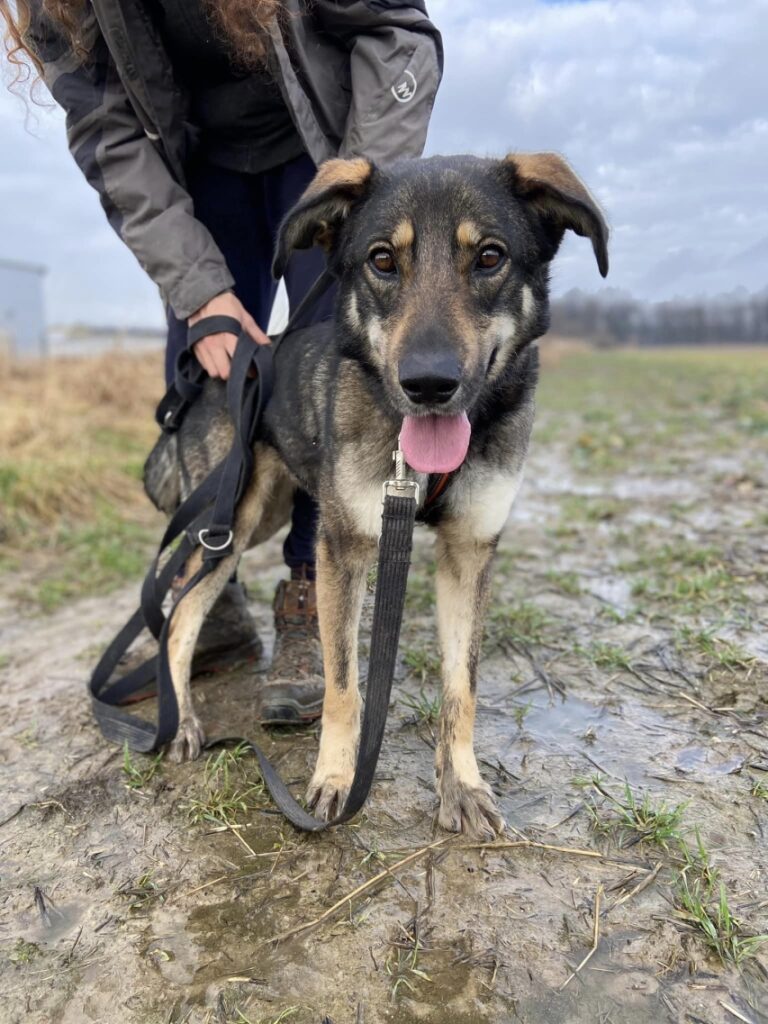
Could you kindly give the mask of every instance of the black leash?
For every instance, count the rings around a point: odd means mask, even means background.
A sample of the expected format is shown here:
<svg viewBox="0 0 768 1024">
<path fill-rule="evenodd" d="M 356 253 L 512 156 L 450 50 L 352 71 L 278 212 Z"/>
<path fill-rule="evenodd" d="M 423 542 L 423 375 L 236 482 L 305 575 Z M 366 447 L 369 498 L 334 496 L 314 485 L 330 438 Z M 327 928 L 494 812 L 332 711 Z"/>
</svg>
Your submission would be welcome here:
<svg viewBox="0 0 768 1024">
<path fill-rule="evenodd" d="M 227 456 L 173 514 L 142 585 L 140 607 L 110 643 L 93 672 L 88 686 L 94 714 L 105 738 L 145 753 L 160 749 L 175 737 L 180 719 L 168 659 L 168 637 L 174 614 L 188 593 L 231 552 L 236 509 L 252 477 L 253 444 L 272 389 L 274 354 L 283 340 L 334 280 L 327 270 L 313 285 L 279 337 L 269 346 L 255 345 L 232 317 L 207 317 L 191 328 L 187 348 L 177 362 L 175 382 L 159 404 L 156 416 L 165 433 L 177 431 L 188 408 L 201 393 L 206 375 L 190 348 L 210 333 L 229 332 L 239 334 L 227 385 L 227 402 L 235 430 L 233 444 Z M 257 756 L 265 783 L 279 809 L 297 828 L 317 832 L 350 819 L 363 806 L 371 787 L 383 737 L 395 667 L 418 498 L 418 485 L 406 479 L 402 455 L 397 456 L 395 478 L 385 483 L 367 691 L 354 778 L 342 810 L 328 822 L 310 815 L 289 791 L 263 751 L 251 740 L 235 737 L 210 741 L 206 748 L 236 741 L 246 744 Z M 158 654 L 116 681 L 112 678 L 123 655 L 146 626 L 159 643 Z M 127 712 L 119 705 L 157 679 L 158 712 L 155 725 Z M 175 578 L 197 547 L 203 546 L 203 565 L 183 587 L 166 617 L 161 605 Z M 176 543 L 175 548 L 161 569 L 161 560 Z"/>
</svg>

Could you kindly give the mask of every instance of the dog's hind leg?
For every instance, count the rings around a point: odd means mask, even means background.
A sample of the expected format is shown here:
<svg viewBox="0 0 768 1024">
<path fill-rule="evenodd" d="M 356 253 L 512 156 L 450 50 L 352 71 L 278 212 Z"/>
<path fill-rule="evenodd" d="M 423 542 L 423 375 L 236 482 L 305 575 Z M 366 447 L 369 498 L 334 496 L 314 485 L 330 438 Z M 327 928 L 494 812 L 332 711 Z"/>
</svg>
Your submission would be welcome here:
<svg viewBox="0 0 768 1024">
<path fill-rule="evenodd" d="M 260 449 L 254 478 L 239 504 L 233 534 L 232 554 L 226 557 L 183 598 L 174 612 L 169 633 L 168 648 L 170 670 L 179 710 L 179 726 L 176 736 L 169 746 L 169 759 L 176 761 L 190 760 L 199 756 L 204 740 L 204 732 L 193 706 L 190 685 L 192 659 L 200 630 L 205 618 L 237 566 L 239 559 L 268 510 L 268 504 L 285 491 L 285 471 L 277 455 L 269 449 Z M 187 561 L 183 579 L 184 583 L 200 568 L 203 548 L 198 548 Z"/>
<path fill-rule="evenodd" d="M 368 568 L 375 559 L 375 539 L 356 534 L 330 532 L 321 525 L 317 551 L 317 588 L 319 621 L 325 669 L 325 690 L 319 755 L 307 795 L 308 802 L 328 821 L 343 807 L 353 779 L 359 733 L 361 702 L 358 685 L 358 630 Z"/>
<path fill-rule="evenodd" d="M 490 789 L 480 776 L 473 745 L 476 693 L 476 676 L 482 636 L 483 620 L 490 588 L 490 567 L 497 539 L 482 540 L 472 537 L 465 521 L 450 521 L 439 525 L 437 547 L 437 608 L 443 667 L 443 694 L 436 759 L 437 788 L 440 804 L 438 820 L 449 831 L 463 832 L 482 839 L 492 839 L 504 826 Z"/>
<path fill-rule="evenodd" d="M 207 614 L 222 591 L 235 567 L 238 559 L 233 555 L 219 563 L 215 569 L 201 580 L 180 602 L 174 612 L 169 632 L 168 645 L 169 666 L 179 711 L 179 723 L 176 735 L 169 745 L 168 756 L 170 760 L 180 762 L 198 758 L 205 740 L 204 730 L 194 710 L 190 685 L 192 659 L 200 630 Z M 184 585 L 199 570 L 202 560 L 201 549 L 197 549 L 187 561 L 181 581 Z"/>
</svg>

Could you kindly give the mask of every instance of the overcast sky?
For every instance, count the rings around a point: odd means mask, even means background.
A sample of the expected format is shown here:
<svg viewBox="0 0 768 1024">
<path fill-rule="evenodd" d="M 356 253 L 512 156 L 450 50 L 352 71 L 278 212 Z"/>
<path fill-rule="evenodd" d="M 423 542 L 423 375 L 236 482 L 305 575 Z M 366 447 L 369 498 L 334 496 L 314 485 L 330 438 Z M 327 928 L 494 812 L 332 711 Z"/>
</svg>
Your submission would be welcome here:
<svg viewBox="0 0 768 1024">
<path fill-rule="evenodd" d="M 511 150 L 557 150 L 569 159 L 603 204 L 612 227 L 611 270 L 607 284 L 649 299 L 725 292 L 741 286 L 754 291 L 768 286 L 768 5 L 765 0 L 513 0 L 428 0 L 429 12 L 444 34 L 446 66 L 430 132 L 428 152 L 500 155 Z M 82 179 L 66 148 L 61 114 L 39 109 L 25 119 L 24 103 L 0 91 L 0 256 L 47 264 L 48 321 L 156 324 L 163 318 L 156 291 L 106 223 L 95 194 Z M 602 285 L 585 240 L 573 238 L 563 247 L 554 267 L 553 282 L 556 294 L 574 286 L 597 291 Z"/>
</svg>

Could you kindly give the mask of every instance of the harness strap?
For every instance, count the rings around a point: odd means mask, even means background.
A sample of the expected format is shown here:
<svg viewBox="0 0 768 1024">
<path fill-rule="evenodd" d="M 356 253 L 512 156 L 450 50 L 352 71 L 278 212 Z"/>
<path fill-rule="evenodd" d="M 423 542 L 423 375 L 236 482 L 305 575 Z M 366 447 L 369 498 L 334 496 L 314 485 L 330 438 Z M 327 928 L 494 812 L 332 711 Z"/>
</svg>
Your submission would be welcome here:
<svg viewBox="0 0 768 1024">
<path fill-rule="evenodd" d="M 228 315 L 213 315 L 202 318 L 188 328 L 187 339 L 187 348 L 191 349 L 196 344 L 207 336 L 220 333 L 230 333 L 238 337 L 242 330 L 240 322 L 235 318 Z"/>
</svg>

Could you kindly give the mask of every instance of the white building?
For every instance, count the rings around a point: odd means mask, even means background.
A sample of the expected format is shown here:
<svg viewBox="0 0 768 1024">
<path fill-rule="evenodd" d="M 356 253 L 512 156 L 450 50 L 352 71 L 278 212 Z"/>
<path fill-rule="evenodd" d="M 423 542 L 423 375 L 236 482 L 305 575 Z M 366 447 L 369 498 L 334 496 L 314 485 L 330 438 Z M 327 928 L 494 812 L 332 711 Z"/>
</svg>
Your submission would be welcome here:
<svg viewBox="0 0 768 1024">
<path fill-rule="evenodd" d="M 0 259 L 0 346 L 16 356 L 28 358 L 44 356 L 46 352 L 45 319 L 45 308 L 43 285 L 46 267 L 9 260 Z"/>
</svg>

